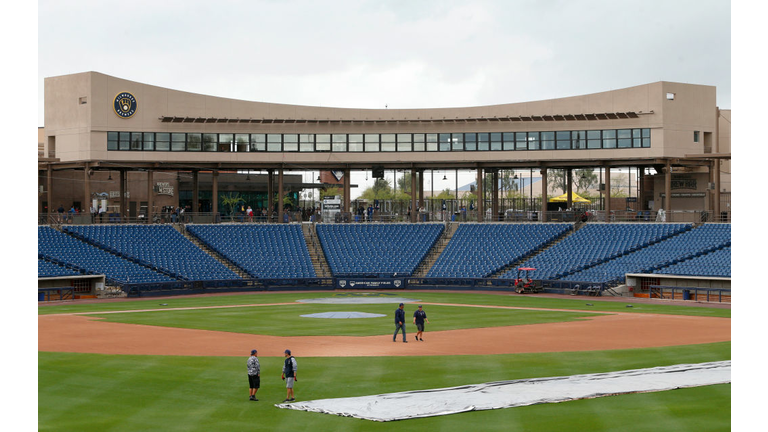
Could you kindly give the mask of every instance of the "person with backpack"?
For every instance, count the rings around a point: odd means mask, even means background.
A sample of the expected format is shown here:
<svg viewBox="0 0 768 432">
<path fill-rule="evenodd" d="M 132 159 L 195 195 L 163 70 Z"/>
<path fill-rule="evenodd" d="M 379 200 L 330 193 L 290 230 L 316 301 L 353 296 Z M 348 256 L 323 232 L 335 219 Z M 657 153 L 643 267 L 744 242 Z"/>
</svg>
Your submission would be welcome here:
<svg viewBox="0 0 768 432">
<path fill-rule="evenodd" d="M 295 357 L 292 356 L 290 350 L 286 349 L 284 353 L 285 357 L 284 365 L 282 371 L 282 379 L 286 381 L 286 386 L 287 392 L 286 399 L 282 402 L 290 402 L 295 401 L 294 385 L 297 380 L 297 363 Z"/>
</svg>

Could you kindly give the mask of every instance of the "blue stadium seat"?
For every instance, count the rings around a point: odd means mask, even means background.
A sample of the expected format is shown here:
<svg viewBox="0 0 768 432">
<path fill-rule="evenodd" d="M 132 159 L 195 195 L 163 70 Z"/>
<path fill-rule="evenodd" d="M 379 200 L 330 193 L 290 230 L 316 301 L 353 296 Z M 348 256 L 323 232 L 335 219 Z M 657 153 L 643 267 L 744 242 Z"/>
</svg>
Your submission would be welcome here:
<svg viewBox="0 0 768 432">
<path fill-rule="evenodd" d="M 104 274 L 109 282 L 122 283 L 139 283 L 170 282 L 176 279 L 129 260 L 123 258 L 46 226 L 39 226 L 38 231 L 38 256 L 48 261 L 54 261 L 70 267 L 80 269 L 87 274 Z"/>
<path fill-rule="evenodd" d="M 557 238 L 572 230 L 573 224 L 557 223 L 559 224 L 461 224 L 447 246 L 428 273 L 426 277 L 454 277 L 477 278 L 486 277 L 527 256 Z"/>
<path fill-rule="evenodd" d="M 99 247 L 138 261 L 148 266 L 157 268 L 186 280 L 224 280 L 239 279 L 239 276 L 220 262 L 196 246 L 173 227 L 165 225 L 91 225 L 89 226 L 72 226 L 64 227 L 65 231 L 73 234 Z"/>
<path fill-rule="evenodd" d="M 316 275 L 300 225 L 271 224 L 249 225 L 187 225 L 187 230 L 210 248 L 237 265 L 256 278 L 312 278 Z"/>
<path fill-rule="evenodd" d="M 443 224 L 370 224 L 345 224 L 341 225 L 317 224 L 317 234 L 333 276 L 357 277 L 384 277 L 412 275 L 416 268 L 436 242 L 444 228 Z"/>
</svg>

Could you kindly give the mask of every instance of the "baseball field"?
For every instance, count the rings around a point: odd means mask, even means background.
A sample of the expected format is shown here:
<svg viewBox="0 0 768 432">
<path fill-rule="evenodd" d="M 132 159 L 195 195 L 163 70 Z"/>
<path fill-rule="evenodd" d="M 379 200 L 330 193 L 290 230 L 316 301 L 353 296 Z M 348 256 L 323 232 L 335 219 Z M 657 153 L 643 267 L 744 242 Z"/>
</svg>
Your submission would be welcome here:
<svg viewBox="0 0 768 432">
<path fill-rule="evenodd" d="M 588 297 L 523 296 L 515 294 L 399 291 L 393 292 L 304 292 L 175 297 L 51 304 L 38 307 L 38 429 L 65 431 L 176 431 L 302 430 L 327 431 L 466 431 L 470 430 L 571 431 L 729 431 L 731 419 L 731 384 L 722 384 L 647 393 L 629 394 L 387 422 L 382 422 L 278 408 L 287 393 L 280 376 L 284 349 L 290 349 L 298 361 L 297 402 L 459 386 L 507 380 L 589 374 L 731 359 L 731 307 Z M 258 401 L 249 401 L 245 362 L 252 348 L 258 350 L 262 373 Z M 408 344 L 392 341 L 394 310 L 402 299 L 405 304 Z M 411 316 L 420 304 L 429 316 L 422 342 L 416 340 Z M 328 312 L 353 312 L 378 315 L 374 317 L 337 319 L 304 316 Z"/>
</svg>

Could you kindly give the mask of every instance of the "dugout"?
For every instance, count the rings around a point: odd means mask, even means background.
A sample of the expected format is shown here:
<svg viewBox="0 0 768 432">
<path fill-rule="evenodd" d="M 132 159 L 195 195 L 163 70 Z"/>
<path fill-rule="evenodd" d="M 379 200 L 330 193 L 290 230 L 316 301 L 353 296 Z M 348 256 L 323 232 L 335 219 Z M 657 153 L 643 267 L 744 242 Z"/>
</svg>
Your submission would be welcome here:
<svg viewBox="0 0 768 432">
<path fill-rule="evenodd" d="M 85 298 L 97 298 L 99 293 L 105 289 L 105 283 L 106 279 L 104 275 L 77 275 L 75 276 L 61 276 L 38 278 L 38 301 L 47 301 L 70 300 Z"/>
<path fill-rule="evenodd" d="M 654 274 L 626 274 L 626 292 L 635 297 L 657 299 L 716 302 L 731 303 L 731 278 Z"/>
</svg>

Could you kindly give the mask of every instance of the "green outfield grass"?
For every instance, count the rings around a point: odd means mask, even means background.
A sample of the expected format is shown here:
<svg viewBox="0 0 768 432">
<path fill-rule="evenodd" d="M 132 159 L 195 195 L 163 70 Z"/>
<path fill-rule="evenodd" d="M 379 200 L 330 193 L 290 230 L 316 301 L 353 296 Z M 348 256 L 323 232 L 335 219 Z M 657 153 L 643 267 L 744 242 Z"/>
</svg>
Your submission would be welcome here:
<svg viewBox="0 0 768 432">
<path fill-rule="evenodd" d="M 259 402 L 247 401 L 246 357 L 123 356 L 40 352 L 39 357 L 38 414 L 39 430 L 84 431 L 126 430 L 159 431 L 311 430 L 316 431 L 467 431 L 471 430 L 600 431 L 727 431 L 730 420 L 730 384 L 654 393 L 617 396 L 586 400 L 384 423 L 276 408 L 286 395 L 280 376 L 281 358 L 262 357 L 262 387 L 257 394 Z M 444 387 L 501 380 L 600 372 L 685 363 L 730 359 L 730 343 L 667 348 L 565 353 L 469 356 L 350 358 L 299 358 L 300 372 L 296 393 L 298 400 L 344 397 Z"/>
<path fill-rule="evenodd" d="M 545 298 L 514 294 L 510 295 L 495 295 L 491 294 L 399 291 L 395 293 L 375 293 L 384 296 L 412 298 L 424 302 L 457 304 L 492 305 L 531 308 L 584 310 L 599 312 L 656 313 L 663 314 L 726 317 L 731 318 L 731 309 L 686 306 L 674 304 L 633 302 L 632 297 L 622 301 L 602 301 L 598 298 L 592 297 L 557 298 Z M 305 292 L 301 293 L 263 293 L 197 297 L 147 298 L 127 301 L 86 304 L 71 303 L 60 305 L 46 305 L 38 308 L 39 314 L 101 312 L 102 311 L 139 310 L 215 306 L 248 305 L 294 302 L 301 299 L 323 298 L 336 296 L 343 297 L 355 296 L 355 293 L 337 292 Z M 394 309 L 394 304 L 384 310 Z"/>
<path fill-rule="evenodd" d="M 511 431 L 719 431 L 730 429 L 731 385 L 720 385 L 653 393 L 627 395 L 385 423 L 275 408 L 286 396 L 280 376 L 282 358 L 262 357 L 262 387 L 257 396 L 260 402 L 249 402 L 245 363 L 249 347 L 244 347 L 243 357 L 207 357 L 108 355 L 38 352 L 38 428 L 42 431 L 237 431 L 245 430 L 380 431 Z M 316 358 L 298 356 L 300 374 L 296 389 L 297 400 L 345 397 L 472 384 L 502 380 L 580 374 L 731 359 L 731 343 L 720 343 L 644 349 L 556 353 L 466 356 Z M 298 304 L 292 305 L 98 315 L 111 320 L 180 327 L 207 328 L 228 331 L 287 335 L 282 325 L 290 325 L 290 334 L 390 334 L 394 305 L 338 305 Z M 558 299 L 474 294 L 397 292 L 398 296 L 413 298 L 423 302 L 510 306 L 607 312 L 662 313 L 730 317 L 730 310 L 654 304 L 638 304 L 603 301 L 591 298 Z M 171 298 L 40 307 L 40 314 L 284 303 L 307 298 L 351 295 L 346 293 L 269 293 L 265 294 L 190 298 Z M 580 319 L 588 314 L 577 312 L 499 310 L 450 306 L 424 305 L 433 323 L 428 330 Z M 298 318 L 299 314 L 326 311 L 360 311 L 386 314 L 383 318 L 347 321 Z M 405 311 L 412 313 L 416 306 L 408 304 Z"/>
</svg>

